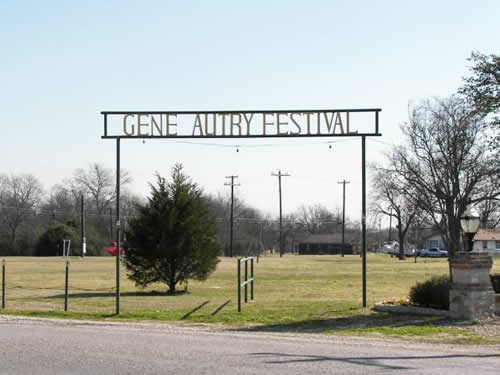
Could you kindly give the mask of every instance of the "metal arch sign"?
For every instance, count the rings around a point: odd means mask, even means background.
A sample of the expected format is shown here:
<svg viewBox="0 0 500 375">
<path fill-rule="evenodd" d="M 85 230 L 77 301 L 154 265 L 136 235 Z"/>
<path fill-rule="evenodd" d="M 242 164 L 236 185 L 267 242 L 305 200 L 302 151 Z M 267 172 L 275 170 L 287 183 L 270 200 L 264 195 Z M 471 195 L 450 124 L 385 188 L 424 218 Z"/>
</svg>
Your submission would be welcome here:
<svg viewBox="0 0 500 375">
<path fill-rule="evenodd" d="M 253 110 L 231 111 L 107 111 L 100 112 L 104 117 L 104 134 L 102 138 L 254 138 L 299 137 L 340 137 L 363 136 L 380 136 L 379 129 L 379 113 L 382 109 L 342 109 L 320 110 Z"/>
<path fill-rule="evenodd" d="M 120 314 L 120 246 L 121 242 L 120 217 L 120 139 L 143 138 L 203 138 L 207 139 L 220 138 L 280 138 L 303 137 L 361 137 L 362 143 L 361 151 L 362 181 L 362 253 L 363 307 L 366 307 L 366 249 L 367 245 L 366 222 L 366 136 L 382 136 L 379 132 L 379 113 L 381 109 L 369 109 L 294 110 L 278 110 L 206 111 L 101 111 L 104 118 L 104 134 L 102 138 L 116 140 L 116 221 L 117 225 L 116 236 L 117 249 L 116 256 L 116 314 Z"/>
</svg>

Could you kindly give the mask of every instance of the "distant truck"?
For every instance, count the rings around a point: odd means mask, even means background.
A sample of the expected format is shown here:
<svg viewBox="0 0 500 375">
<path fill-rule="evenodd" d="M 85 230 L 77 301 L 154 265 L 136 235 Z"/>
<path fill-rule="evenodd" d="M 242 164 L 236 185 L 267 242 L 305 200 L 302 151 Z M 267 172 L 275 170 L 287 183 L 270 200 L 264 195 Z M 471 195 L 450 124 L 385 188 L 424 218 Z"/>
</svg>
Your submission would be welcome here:
<svg viewBox="0 0 500 375">
<path fill-rule="evenodd" d="M 400 252 L 400 247 L 398 241 L 386 241 L 382 247 L 379 251 L 380 252 L 388 254 L 392 256 L 399 256 Z M 413 256 L 415 251 L 411 246 L 410 244 L 406 244 L 404 251 L 404 256 Z"/>
</svg>

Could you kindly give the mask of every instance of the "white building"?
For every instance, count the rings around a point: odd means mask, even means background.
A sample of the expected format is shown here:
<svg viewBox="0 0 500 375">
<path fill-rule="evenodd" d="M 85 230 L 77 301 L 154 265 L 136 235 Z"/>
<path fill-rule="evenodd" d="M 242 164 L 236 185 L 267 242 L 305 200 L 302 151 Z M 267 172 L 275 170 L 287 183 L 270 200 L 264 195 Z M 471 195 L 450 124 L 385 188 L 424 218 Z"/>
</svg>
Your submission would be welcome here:
<svg viewBox="0 0 500 375">
<path fill-rule="evenodd" d="M 491 255 L 500 255 L 500 231 L 493 229 L 480 229 L 476 234 L 474 238 L 473 251 L 482 251 L 487 252 Z"/>
<path fill-rule="evenodd" d="M 473 251 L 487 252 L 491 255 L 500 255 L 500 230 L 496 229 L 479 229 L 474 238 Z M 440 234 L 436 233 L 424 238 L 425 248 L 432 248 L 434 247 L 442 249 L 446 249 L 444 242 Z"/>
<path fill-rule="evenodd" d="M 441 235 L 437 233 L 435 233 L 429 236 L 425 237 L 424 238 L 424 248 L 433 248 L 446 249 L 446 247 L 443 240 L 442 239 Z"/>
</svg>

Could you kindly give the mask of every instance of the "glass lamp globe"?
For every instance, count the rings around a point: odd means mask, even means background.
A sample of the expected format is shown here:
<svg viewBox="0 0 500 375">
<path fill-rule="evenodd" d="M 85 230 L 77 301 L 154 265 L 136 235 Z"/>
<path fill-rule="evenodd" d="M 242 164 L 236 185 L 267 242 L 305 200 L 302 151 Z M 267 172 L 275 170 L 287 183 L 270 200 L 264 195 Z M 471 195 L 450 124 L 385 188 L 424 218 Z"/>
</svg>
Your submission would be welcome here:
<svg viewBox="0 0 500 375">
<path fill-rule="evenodd" d="M 478 231 L 480 224 L 480 216 L 476 209 L 475 209 L 470 203 L 464 213 L 460 219 L 461 228 L 464 233 L 475 233 Z"/>
</svg>

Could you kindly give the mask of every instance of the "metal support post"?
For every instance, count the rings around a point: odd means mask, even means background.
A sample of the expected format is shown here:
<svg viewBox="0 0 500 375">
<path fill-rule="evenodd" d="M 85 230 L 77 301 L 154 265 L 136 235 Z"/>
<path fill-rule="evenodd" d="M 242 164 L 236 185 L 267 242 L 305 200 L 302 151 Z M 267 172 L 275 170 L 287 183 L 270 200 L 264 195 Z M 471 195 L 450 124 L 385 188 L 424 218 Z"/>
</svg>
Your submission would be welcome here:
<svg viewBox="0 0 500 375">
<path fill-rule="evenodd" d="M 248 257 L 245 261 L 245 287 L 244 285 L 245 291 L 245 303 L 249 302 L 248 301 L 248 266 Z"/>
<path fill-rule="evenodd" d="M 254 298 L 254 260 L 255 259 L 251 258 L 250 276 L 251 278 L 251 300 L 255 299 Z"/>
<path fill-rule="evenodd" d="M 234 178 L 235 177 L 231 176 L 232 183 L 231 184 L 231 203 L 230 222 L 230 257 L 233 257 L 233 233 L 234 205 L 234 186 L 233 182 Z"/>
<path fill-rule="evenodd" d="M 241 312 L 241 274 L 240 259 L 238 259 L 237 262 L 237 278 L 238 283 L 237 287 L 238 293 L 238 312 Z"/>
<path fill-rule="evenodd" d="M 86 250 L 85 226 L 85 216 L 84 197 L 82 193 L 80 197 L 81 199 L 81 252 L 79 256 L 84 257 Z"/>
<path fill-rule="evenodd" d="M 5 291 L 6 287 L 6 264 L 5 260 L 2 260 L 2 309 L 5 309 L 6 303 L 6 295 Z"/>
<path fill-rule="evenodd" d="M 64 311 L 67 312 L 68 310 L 68 299 L 69 281 L 69 261 L 66 261 L 65 272 L 65 294 L 64 307 Z"/>
<path fill-rule="evenodd" d="M 120 230 L 120 138 L 117 138 L 116 149 L 116 188 L 116 240 L 117 238 L 116 251 L 116 315 L 120 314 L 120 246 L 120 239 L 121 235 Z"/>
<path fill-rule="evenodd" d="M 343 184 L 343 200 L 342 227 L 342 245 L 341 256 L 344 257 L 345 236 L 345 186 L 346 182 L 344 179 Z"/>
<path fill-rule="evenodd" d="M 366 151 L 365 153 L 366 145 L 366 137 L 362 135 L 362 271 L 363 307 L 366 307 L 366 247 L 367 243 L 366 232 Z"/>
<path fill-rule="evenodd" d="M 279 175 L 279 212 L 280 216 L 279 227 L 279 254 L 281 258 L 283 255 L 283 250 L 282 231 L 282 199 L 281 180 L 281 172 Z"/>
</svg>

